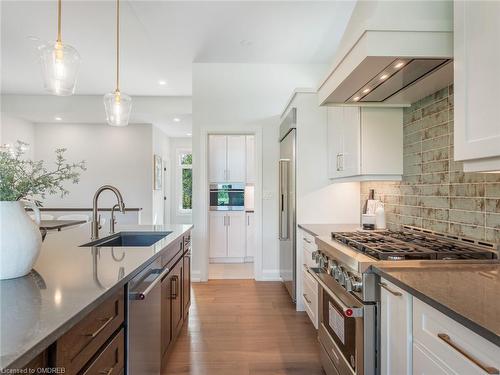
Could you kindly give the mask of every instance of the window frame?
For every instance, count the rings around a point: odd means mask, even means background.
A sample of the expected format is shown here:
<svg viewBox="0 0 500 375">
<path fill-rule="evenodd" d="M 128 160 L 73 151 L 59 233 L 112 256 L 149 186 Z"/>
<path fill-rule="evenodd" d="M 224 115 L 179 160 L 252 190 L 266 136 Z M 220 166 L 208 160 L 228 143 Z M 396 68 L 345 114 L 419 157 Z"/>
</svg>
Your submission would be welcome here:
<svg viewBox="0 0 500 375">
<path fill-rule="evenodd" d="M 181 155 L 186 154 L 192 154 L 192 149 L 186 148 L 180 148 L 176 150 L 175 170 L 176 170 L 175 174 L 176 196 L 176 207 L 178 215 L 192 215 L 192 209 L 186 209 L 182 207 L 183 201 L 183 194 L 182 171 L 185 169 L 192 169 L 192 165 L 185 165 L 181 164 Z"/>
</svg>

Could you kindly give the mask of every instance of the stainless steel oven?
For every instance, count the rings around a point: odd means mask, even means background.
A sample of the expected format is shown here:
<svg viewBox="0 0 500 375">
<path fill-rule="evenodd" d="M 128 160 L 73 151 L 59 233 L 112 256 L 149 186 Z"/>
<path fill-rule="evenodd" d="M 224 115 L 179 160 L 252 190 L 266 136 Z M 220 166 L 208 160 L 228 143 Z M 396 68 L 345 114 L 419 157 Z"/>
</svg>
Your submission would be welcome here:
<svg viewBox="0 0 500 375">
<path fill-rule="evenodd" d="M 321 358 L 323 366 L 328 375 L 364 374 L 368 375 L 377 374 L 376 355 L 376 304 L 363 302 L 352 294 L 345 290 L 339 282 L 322 268 L 310 268 L 309 271 L 318 282 L 319 286 L 319 302 L 318 306 L 319 318 L 319 325 L 318 334 L 321 345 Z"/>
<path fill-rule="evenodd" d="M 230 183 L 228 184 L 210 184 L 209 189 L 209 196 L 210 204 L 209 209 L 212 211 L 243 211 L 245 208 L 245 184 L 241 183 Z"/>
</svg>

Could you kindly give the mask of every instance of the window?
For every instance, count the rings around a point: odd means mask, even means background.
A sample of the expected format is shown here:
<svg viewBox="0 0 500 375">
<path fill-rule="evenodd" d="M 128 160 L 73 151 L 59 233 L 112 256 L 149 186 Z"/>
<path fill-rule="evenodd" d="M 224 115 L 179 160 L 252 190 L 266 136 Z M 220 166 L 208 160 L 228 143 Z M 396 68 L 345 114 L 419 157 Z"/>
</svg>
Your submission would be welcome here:
<svg viewBox="0 0 500 375">
<path fill-rule="evenodd" d="M 192 209 L 192 154 L 190 150 L 178 150 L 178 169 L 177 175 L 178 177 L 178 191 L 179 211 L 182 213 L 190 213 Z"/>
</svg>

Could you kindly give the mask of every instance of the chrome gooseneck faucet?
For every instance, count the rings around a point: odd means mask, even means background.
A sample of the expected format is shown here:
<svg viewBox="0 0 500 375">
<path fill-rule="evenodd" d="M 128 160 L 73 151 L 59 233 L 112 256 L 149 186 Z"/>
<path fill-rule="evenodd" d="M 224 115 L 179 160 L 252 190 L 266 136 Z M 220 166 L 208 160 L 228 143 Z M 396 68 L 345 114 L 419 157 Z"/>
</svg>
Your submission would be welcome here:
<svg viewBox="0 0 500 375">
<path fill-rule="evenodd" d="M 109 185 L 104 185 L 97 190 L 94 196 L 93 201 L 93 211 L 91 227 L 91 239 L 99 239 L 99 230 L 101 227 L 98 212 L 98 199 L 101 193 L 106 190 L 109 190 L 113 192 L 117 198 L 120 212 L 125 213 L 125 205 L 121 194 L 118 189 L 113 186 Z"/>
</svg>

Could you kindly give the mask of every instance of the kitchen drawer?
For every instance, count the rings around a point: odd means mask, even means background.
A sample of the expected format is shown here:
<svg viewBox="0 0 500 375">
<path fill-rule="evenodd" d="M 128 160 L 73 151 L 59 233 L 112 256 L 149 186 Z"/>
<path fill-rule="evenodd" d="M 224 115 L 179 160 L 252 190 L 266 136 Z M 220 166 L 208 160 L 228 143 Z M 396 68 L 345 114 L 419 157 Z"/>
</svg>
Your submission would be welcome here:
<svg viewBox="0 0 500 375">
<path fill-rule="evenodd" d="M 125 350 L 124 333 L 123 327 L 115 336 L 91 362 L 82 372 L 83 375 L 117 375 L 123 373 L 124 367 L 124 352 Z"/>
<path fill-rule="evenodd" d="M 320 343 L 320 358 L 321 362 L 324 372 L 328 375 L 340 375 L 330 358 L 326 352 L 325 348 Z"/>
<path fill-rule="evenodd" d="M 321 346 L 325 351 L 328 355 L 329 358 L 338 372 L 343 375 L 346 374 L 353 374 L 353 372 L 347 361 L 334 341 L 331 337 L 327 330 L 321 322 L 319 325 L 318 336 Z"/>
<path fill-rule="evenodd" d="M 413 297 L 413 335 L 414 343 L 420 345 L 433 355 L 447 367 L 456 373 L 470 375 L 488 373 L 480 366 L 500 369 L 500 348 L 491 343 L 457 322 L 432 307 Z"/>
<path fill-rule="evenodd" d="M 312 282 L 316 283 L 314 279 L 312 281 L 310 280 L 311 276 L 305 271 L 303 273 L 303 294 L 302 296 L 306 312 L 310 318 L 313 324 L 316 329 L 318 328 L 318 301 L 317 284 L 313 286 Z"/>
<path fill-rule="evenodd" d="M 57 342 L 56 347 L 56 366 L 65 368 L 67 374 L 73 374 L 78 372 L 96 353 L 99 349 L 111 336 L 120 326 L 124 320 L 124 295 L 122 290 L 97 307 L 60 338 Z"/>
<path fill-rule="evenodd" d="M 317 250 L 317 246 L 315 242 L 315 237 L 303 231 L 302 234 L 302 239 L 305 250 L 306 249 L 310 252 Z"/>
</svg>

